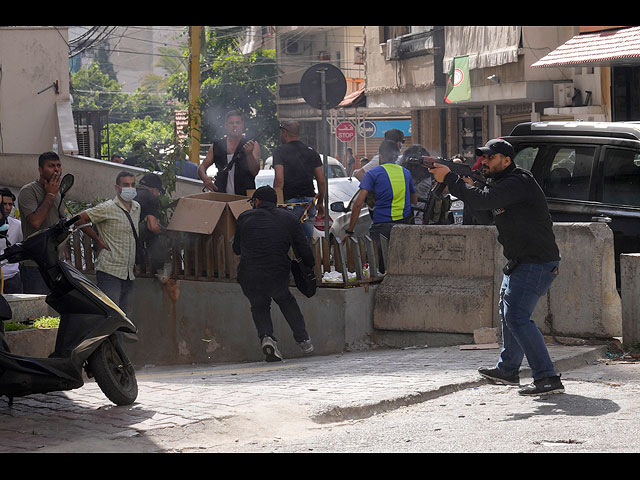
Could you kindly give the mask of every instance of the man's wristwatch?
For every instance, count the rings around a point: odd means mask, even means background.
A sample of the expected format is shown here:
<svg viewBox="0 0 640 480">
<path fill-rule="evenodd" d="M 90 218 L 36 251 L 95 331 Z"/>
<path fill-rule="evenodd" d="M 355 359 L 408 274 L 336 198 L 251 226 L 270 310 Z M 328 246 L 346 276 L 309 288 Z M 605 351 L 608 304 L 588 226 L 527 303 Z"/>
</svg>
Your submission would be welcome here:
<svg viewBox="0 0 640 480">
<path fill-rule="evenodd" d="M 346 230 L 345 229 L 345 233 L 351 235 L 355 234 L 354 233 L 354 231 Z"/>
</svg>

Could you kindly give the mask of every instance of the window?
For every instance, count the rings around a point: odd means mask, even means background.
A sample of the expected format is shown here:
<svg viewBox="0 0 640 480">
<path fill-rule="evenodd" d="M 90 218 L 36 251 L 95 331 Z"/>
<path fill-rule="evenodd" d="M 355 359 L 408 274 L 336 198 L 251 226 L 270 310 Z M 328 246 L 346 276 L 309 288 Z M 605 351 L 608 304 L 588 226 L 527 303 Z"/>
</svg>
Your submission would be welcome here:
<svg viewBox="0 0 640 480">
<path fill-rule="evenodd" d="M 606 203 L 640 206 L 640 153 L 632 150 L 616 149 L 608 148 L 605 153 L 604 168 L 604 179 L 603 196 L 602 201 Z"/>
<path fill-rule="evenodd" d="M 529 147 L 522 148 L 522 150 L 518 151 L 514 159 L 514 163 L 519 167 L 526 170 L 531 171 L 535 159 L 538 153 L 539 149 L 538 147 Z"/>
<path fill-rule="evenodd" d="M 596 147 L 557 147 L 552 150 L 552 163 L 547 173 L 545 174 L 542 187 L 547 197 L 551 197 L 572 199 L 579 200 L 588 200 L 591 174 Z"/>
</svg>

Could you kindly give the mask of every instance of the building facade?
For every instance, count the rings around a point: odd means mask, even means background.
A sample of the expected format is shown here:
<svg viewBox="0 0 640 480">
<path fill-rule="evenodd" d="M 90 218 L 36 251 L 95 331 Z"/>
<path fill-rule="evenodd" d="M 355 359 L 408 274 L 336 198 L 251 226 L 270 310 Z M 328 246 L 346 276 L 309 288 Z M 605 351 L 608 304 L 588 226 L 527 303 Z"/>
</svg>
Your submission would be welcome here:
<svg viewBox="0 0 640 480">
<path fill-rule="evenodd" d="M 554 84 L 572 79 L 566 68 L 546 69 L 535 69 L 530 66 L 546 53 L 554 49 L 577 33 L 577 27 L 478 26 L 385 27 L 373 26 L 364 28 L 366 95 L 368 108 L 407 108 L 410 112 L 412 127 L 412 142 L 425 146 L 432 155 L 448 157 L 460 154 L 471 164 L 474 160 L 474 150 L 491 138 L 507 134 L 519 122 L 546 118 L 545 108 L 554 107 Z M 445 102 L 447 75 L 454 58 L 463 56 L 468 58 L 471 93 L 469 100 L 452 103 Z"/>
</svg>

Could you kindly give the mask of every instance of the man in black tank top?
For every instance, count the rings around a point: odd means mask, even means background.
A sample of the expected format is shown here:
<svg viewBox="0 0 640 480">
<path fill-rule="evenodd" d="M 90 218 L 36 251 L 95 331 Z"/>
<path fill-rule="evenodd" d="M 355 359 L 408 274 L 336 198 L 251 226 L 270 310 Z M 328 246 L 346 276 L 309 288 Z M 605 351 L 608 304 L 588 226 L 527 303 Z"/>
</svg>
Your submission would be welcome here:
<svg viewBox="0 0 640 480">
<path fill-rule="evenodd" d="M 205 190 L 246 196 L 246 191 L 255 189 L 255 178 L 260 168 L 260 147 L 257 141 L 245 139 L 243 134 L 244 128 L 244 121 L 241 112 L 233 110 L 227 113 L 225 120 L 225 126 L 226 136 L 214 142 L 207 153 L 205 160 L 198 166 L 198 176 L 203 181 Z M 215 163 L 218 171 L 214 180 L 207 175 L 207 169 Z"/>
</svg>

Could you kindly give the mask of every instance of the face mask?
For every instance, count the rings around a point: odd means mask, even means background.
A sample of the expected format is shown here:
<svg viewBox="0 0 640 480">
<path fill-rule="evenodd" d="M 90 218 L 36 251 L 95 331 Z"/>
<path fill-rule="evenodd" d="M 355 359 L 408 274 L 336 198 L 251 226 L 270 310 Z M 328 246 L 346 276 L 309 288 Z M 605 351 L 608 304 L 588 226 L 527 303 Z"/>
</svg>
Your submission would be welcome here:
<svg viewBox="0 0 640 480">
<path fill-rule="evenodd" d="M 128 202 L 132 201 L 136 196 L 137 194 L 136 188 L 132 187 L 123 187 L 121 190 L 120 197 L 123 201 Z"/>
</svg>

